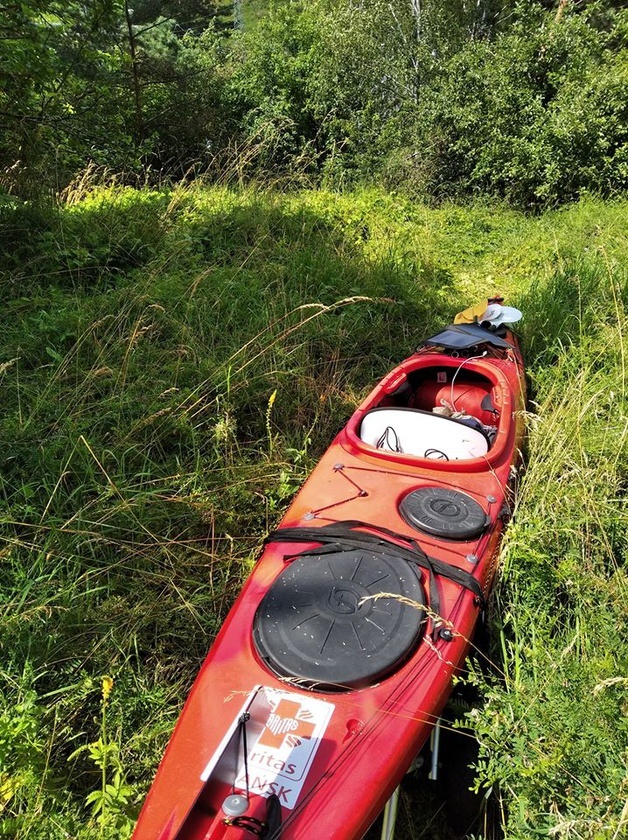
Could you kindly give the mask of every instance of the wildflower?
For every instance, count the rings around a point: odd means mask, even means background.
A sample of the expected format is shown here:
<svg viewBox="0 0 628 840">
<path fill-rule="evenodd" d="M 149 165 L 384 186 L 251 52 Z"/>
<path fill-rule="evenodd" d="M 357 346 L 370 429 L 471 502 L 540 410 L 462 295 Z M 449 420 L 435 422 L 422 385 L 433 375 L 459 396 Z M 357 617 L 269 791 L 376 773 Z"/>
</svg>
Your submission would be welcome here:
<svg viewBox="0 0 628 840">
<path fill-rule="evenodd" d="M 103 703 L 106 704 L 111 693 L 113 688 L 114 683 L 114 679 L 109 676 L 104 676 L 102 679 L 102 695 Z"/>
</svg>

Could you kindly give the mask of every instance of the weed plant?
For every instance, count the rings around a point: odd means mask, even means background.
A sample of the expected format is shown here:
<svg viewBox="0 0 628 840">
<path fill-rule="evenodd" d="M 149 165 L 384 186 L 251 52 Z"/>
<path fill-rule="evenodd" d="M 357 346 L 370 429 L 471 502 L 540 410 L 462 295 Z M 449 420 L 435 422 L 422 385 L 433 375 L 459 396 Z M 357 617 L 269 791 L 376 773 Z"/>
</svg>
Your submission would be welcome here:
<svg viewBox="0 0 628 840">
<path fill-rule="evenodd" d="M 5 203 L 0 209 L 3 255 L 0 369 L 0 554 L 0 642 L 2 649 L 0 712 L 0 836 L 15 838 L 127 838 L 189 687 L 266 534 L 325 447 L 373 382 L 471 299 L 499 289 L 526 310 L 524 339 L 534 387 L 528 462 L 493 612 L 500 642 L 493 656 L 506 678 L 478 677 L 487 702 L 474 718 L 482 747 L 480 784 L 500 786 L 508 830 L 522 837 L 538 828 L 571 837 L 619 836 L 626 792 L 625 751 L 626 645 L 625 512 L 622 506 L 626 472 L 625 319 L 626 205 L 590 201 L 537 219 L 485 206 L 425 208 L 380 192 L 353 193 L 237 191 L 199 186 L 156 192 L 82 187 L 54 206 Z"/>
<path fill-rule="evenodd" d="M 504 819 L 507 838 L 527 838 L 536 835 L 575 838 L 621 838 L 628 830 L 626 751 L 628 745 L 627 688 L 628 651 L 625 641 L 628 606 L 626 481 L 628 474 L 628 392 L 626 386 L 627 274 L 624 266 L 611 263 L 603 253 L 560 266 L 545 285 L 528 291 L 522 303 L 532 315 L 525 325 L 535 395 L 529 422 L 527 469 L 521 487 L 515 520 L 507 532 L 501 582 L 496 591 L 494 608 L 496 652 L 504 677 L 488 686 L 486 706 L 474 719 L 482 748 L 480 775 L 484 785 L 499 785 L 506 804 Z"/>
</svg>

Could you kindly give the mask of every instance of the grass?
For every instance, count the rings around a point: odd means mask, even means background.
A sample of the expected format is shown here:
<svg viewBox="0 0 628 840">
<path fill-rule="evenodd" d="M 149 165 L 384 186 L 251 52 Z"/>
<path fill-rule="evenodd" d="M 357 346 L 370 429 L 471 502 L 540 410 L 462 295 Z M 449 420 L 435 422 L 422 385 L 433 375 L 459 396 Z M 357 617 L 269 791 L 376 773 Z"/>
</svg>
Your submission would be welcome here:
<svg viewBox="0 0 628 840">
<path fill-rule="evenodd" d="M 589 201 L 536 218 L 481 204 L 429 209 L 375 190 L 346 195 L 193 187 L 157 192 L 102 188 L 71 190 L 57 207 L 10 202 L 0 205 L 3 263 L 0 435 L 7 444 L 0 454 L 0 642 L 3 654 L 0 705 L 0 836 L 16 838 L 124 838 L 131 827 L 195 673 L 262 542 L 308 471 L 371 384 L 429 333 L 474 299 L 498 288 L 525 311 L 523 340 L 533 387 L 528 464 L 493 606 L 495 673 L 474 672 L 484 701 L 472 717 L 481 744 L 480 781 L 501 791 L 506 836 L 621 837 L 626 821 L 626 640 L 626 515 L 626 204 Z M 409 836 L 426 836 L 417 824 Z"/>
<path fill-rule="evenodd" d="M 536 411 L 530 420 L 528 466 L 521 488 L 515 522 L 507 534 L 501 583 L 496 592 L 495 612 L 505 679 L 490 686 L 487 703 L 478 719 L 483 756 L 481 773 L 486 784 L 498 781 L 509 804 L 506 837 L 524 838 L 537 831 L 549 836 L 580 838 L 623 837 L 627 828 L 628 778 L 626 774 L 626 685 L 623 679 L 628 663 L 624 634 L 628 603 L 626 482 L 628 461 L 628 394 L 626 388 L 626 273 L 602 260 L 595 264 L 579 265 L 578 273 L 559 272 L 545 291 L 529 294 L 526 300 L 541 312 L 544 295 L 554 304 L 553 335 L 546 335 L 546 346 L 540 349 L 534 319 L 527 327 L 539 365 L 534 371 Z"/>
</svg>

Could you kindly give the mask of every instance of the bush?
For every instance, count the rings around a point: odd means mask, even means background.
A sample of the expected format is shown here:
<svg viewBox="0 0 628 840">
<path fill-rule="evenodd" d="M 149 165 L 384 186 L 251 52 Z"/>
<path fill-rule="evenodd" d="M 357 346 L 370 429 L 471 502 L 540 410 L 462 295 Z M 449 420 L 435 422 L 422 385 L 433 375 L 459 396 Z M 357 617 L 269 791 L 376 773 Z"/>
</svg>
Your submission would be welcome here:
<svg viewBox="0 0 628 840">
<path fill-rule="evenodd" d="M 471 192 L 486 192 L 504 197 L 519 206 L 538 207 L 575 199 L 585 190 L 609 195 L 628 187 L 628 116 L 623 94 L 628 78 L 628 54 L 624 37 L 626 15 L 618 15 L 609 31 L 595 29 L 584 16 L 569 16 L 556 23 L 549 17 L 541 19 L 541 25 L 531 29 L 529 20 L 491 41 L 471 42 L 440 68 L 439 77 L 426 89 L 417 113 L 416 165 L 424 176 L 424 190 L 442 196 Z"/>
</svg>

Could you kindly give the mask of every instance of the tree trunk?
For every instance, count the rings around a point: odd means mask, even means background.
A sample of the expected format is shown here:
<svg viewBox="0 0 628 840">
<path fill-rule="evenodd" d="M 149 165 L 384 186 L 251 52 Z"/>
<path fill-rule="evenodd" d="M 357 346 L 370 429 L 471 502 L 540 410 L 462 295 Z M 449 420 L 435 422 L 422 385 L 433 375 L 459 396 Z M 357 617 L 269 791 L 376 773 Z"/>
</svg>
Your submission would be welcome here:
<svg viewBox="0 0 628 840">
<path fill-rule="evenodd" d="M 136 146 L 140 146 L 144 140 L 145 134 L 145 129 L 143 115 L 139 66 L 137 55 L 137 44 L 132 22 L 132 10 L 129 9 L 128 0 L 124 1 L 124 10 L 128 33 L 129 47 L 129 51 L 131 59 L 131 66 L 135 106 L 136 138 Z"/>
</svg>

